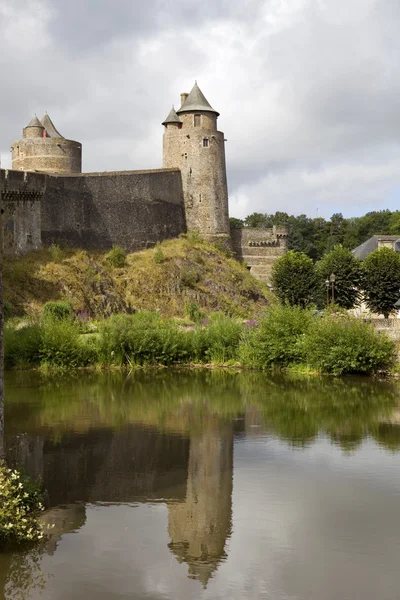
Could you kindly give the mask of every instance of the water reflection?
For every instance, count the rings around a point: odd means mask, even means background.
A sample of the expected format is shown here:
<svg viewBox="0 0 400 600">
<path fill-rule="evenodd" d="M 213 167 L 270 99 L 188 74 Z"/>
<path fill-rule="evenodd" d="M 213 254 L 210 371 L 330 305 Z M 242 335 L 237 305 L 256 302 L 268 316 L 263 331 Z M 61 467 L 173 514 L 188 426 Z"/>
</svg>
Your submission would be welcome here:
<svg viewBox="0 0 400 600">
<path fill-rule="evenodd" d="M 127 379 L 119 374 L 85 374 L 74 377 L 48 377 L 35 373 L 8 374 L 6 382 L 6 445 L 9 462 L 42 479 L 47 490 L 49 509 L 45 520 L 56 525 L 52 534 L 36 555 L 9 554 L 0 557 L 0 571 L 6 598 L 18 598 L 17 594 L 25 590 L 23 598 L 30 598 L 30 590 L 45 584 L 37 576 L 42 554 L 53 556 L 60 541 L 69 533 L 81 530 L 86 524 L 88 507 L 100 504 L 138 504 L 161 503 L 167 507 L 168 548 L 175 560 L 185 564 L 188 577 L 197 580 L 205 587 L 227 557 L 227 544 L 232 532 L 232 504 L 234 439 L 280 439 L 290 448 L 305 450 L 324 436 L 346 453 L 354 452 L 364 439 L 372 438 L 391 453 L 400 449 L 399 389 L 396 383 L 350 379 L 344 380 L 267 377 L 263 375 L 213 372 L 175 373 L 164 371 L 159 373 L 140 372 Z"/>
</svg>

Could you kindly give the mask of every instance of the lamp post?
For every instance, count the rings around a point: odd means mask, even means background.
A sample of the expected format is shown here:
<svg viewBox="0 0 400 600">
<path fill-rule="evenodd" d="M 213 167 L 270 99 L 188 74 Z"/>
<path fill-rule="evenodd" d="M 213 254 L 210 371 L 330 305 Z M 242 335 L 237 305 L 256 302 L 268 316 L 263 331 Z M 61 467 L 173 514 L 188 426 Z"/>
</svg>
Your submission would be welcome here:
<svg viewBox="0 0 400 600">
<path fill-rule="evenodd" d="M 334 289 L 335 279 L 335 275 L 332 273 L 329 278 L 332 288 L 331 302 L 332 312 L 334 309 Z"/>
<path fill-rule="evenodd" d="M 329 296 L 330 280 L 328 279 L 325 280 L 326 292 L 326 307 L 328 310 L 329 306 Z"/>
</svg>

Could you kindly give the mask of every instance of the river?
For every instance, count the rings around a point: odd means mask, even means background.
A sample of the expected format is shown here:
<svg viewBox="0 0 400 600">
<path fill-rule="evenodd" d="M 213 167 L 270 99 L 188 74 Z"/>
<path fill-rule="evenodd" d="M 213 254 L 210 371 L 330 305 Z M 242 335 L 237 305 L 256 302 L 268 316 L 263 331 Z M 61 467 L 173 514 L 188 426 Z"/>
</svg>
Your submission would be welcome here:
<svg viewBox="0 0 400 600">
<path fill-rule="evenodd" d="M 294 377 L 219 371 L 175 371 L 166 369 L 134 372 L 129 375 L 118 373 L 41 374 L 34 372 L 6 373 L 6 445 L 8 462 L 43 480 L 47 492 L 45 522 L 51 525 L 45 542 L 33 549 L 0 554 L 0 599 L 95 600 L 139 599 L 158 600 L 222 599 L 227 600 L 398 600 L 400 587 L 400 384 L 355 378 L 342 379 Z"/>
</svg>

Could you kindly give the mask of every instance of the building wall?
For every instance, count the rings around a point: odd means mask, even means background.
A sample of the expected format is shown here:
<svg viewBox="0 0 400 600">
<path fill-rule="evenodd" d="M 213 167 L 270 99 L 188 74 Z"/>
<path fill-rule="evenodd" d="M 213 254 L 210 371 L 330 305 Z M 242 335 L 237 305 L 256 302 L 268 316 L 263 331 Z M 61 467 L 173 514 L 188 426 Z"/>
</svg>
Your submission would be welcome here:
<svg viewBox="0 0 400 600">
<path fill-rule="evenodd" d="M 237 259 L 242 262 L 246 262 L 251 274 L 257 279 L 267 283 L 270 281 L 271 272 L 274 262 L 287 251 L 287 238 L 288 232 L 286 228 L 278 228 L 274 227 L 269 229 L 263 228 L 252 228 L 232 229 L 231 234 L 232 245 Z"/>
<path fill-rule="evenodd" d="M 186 229 L 182 190 L 181 173 L 175 169 L 164 170 L 97 173 L 73 176 L 52 176 L 47 178 L 47 185 L 42 204 L 42 240 L 45 245 L 55 243 L 76 247 L 105 250 L 117 245 L 130 252 L 154 246 L 158 242 L 168 238 L 176 237 Z"/>
<path fill-rule="evenodd" d="M 12 142 L 12 164 L 13 170 L 28 171 L 37 171 L 49 173 L 81 173 L 82 159 L 82 147 L 80 143 L 62 138 L 51 138 L 29 137 Z"/>
<path fill-rule="evenodd" d="M 182 181 L 185 205 L 186 219 L 188 231 L 198 232 L 207 239 L 214 240 L 221 236 L 225 237 L 229 236 L 228 192 L 227 187 L 224 140 L 224 133 L 217 131 L 215 115 L 206 112 L 200 113 L 202 121 L 201 127 L 193 127 L 194 114 L 181 114 L 182 128 L 180 129 L 173 125 L 167 125 L 164 133 L 163 150 L 163 168 L 180 168 L 182 175 Z M 203 146 L 203 138 L 208 139 L 208 147 Z"/>
<path fill-rule="evenodd" d="M 0 194 L 2 237 L 3 250 L 5 255 L 21 254 L 40 247 L 41 243 L 41 201 L 44 193 L 46 176 L 33 173 L 23 173 L 15 171 L 0 170 Z"/>
</svg>

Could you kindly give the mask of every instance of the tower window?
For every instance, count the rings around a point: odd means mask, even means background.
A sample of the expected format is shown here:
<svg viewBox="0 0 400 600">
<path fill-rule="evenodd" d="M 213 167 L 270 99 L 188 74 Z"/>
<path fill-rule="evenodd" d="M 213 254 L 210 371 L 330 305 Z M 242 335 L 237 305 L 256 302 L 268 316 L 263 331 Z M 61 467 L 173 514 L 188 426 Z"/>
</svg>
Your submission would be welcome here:
<svg viewBox="0 0 400 600">
<path fill-rule="evenodd" d="M 195 114 L 194 117 L 194 127 L 200 127 L 201 125 L 201 115 L 199 114 Z"/>
<path fill-rule="evenodd" d="M 203 138 L 203 147 L 208 148 L 209 146 L 209 138 Z"/>
</svg>

